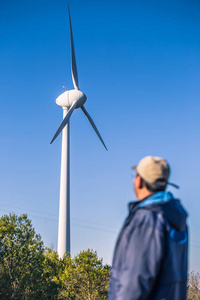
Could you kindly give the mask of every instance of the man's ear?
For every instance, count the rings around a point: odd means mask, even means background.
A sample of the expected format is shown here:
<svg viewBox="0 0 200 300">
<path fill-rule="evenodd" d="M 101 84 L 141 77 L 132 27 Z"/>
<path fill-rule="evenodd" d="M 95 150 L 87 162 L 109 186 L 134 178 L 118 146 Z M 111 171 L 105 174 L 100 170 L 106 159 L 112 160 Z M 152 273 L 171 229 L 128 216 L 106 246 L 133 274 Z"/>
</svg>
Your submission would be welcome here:
<svg viewBox="0 0 200 300">
<path fill-rule="evenodd" d="M 138 177 L 138 188 L 141 189 L 144 187 L 144 182 L 141 176 L 139 174 Z"/>
</svg>

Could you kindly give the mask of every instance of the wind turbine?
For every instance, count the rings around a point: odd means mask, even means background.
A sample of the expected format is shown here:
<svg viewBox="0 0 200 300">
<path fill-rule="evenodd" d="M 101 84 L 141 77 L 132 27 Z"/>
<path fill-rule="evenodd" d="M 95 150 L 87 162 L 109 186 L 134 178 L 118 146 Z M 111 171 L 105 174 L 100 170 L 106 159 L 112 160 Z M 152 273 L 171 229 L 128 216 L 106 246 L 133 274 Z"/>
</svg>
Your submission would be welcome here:
<svg viewBox="0 0 200 300">
<path fill-rule="evenodd" d="M 62 131 L 62 140 L 61 163 L 60 188 L 59 222 L 58 231 L 58 254 L 61 259 L 66 251 L 70 254 L 70 130 L 70 118 L 74 110 L 80 107 L 92 126 L 96 133 L 106 150 L 108 150 L 98 130 L 89 114 L 86 110 L 84 106 L 87 99 L 86 95 L 81 91 L 79 89 L 78 77 L 75 54 L 71 21 L 69 6 L 68 3 L 69 24 L 70 28 L 71 59 L 71 68 L 72 78 L 74 89 L 72 90 L 64 91 L 56 100 L 56 105 L 63 107 L 63 119 L 55 134 L 52 139 L 50 145 Z"/>
</svg>

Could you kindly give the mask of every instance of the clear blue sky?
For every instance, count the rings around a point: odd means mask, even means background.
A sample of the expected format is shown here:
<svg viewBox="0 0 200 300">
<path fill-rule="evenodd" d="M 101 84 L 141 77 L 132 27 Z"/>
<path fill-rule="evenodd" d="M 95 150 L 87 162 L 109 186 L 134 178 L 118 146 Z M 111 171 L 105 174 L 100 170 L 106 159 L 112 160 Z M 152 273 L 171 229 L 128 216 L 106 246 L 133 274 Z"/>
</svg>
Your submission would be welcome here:
<svg viewBox="0 0 200 300">
<path fill-rule="evenodd" d="M 200 272 L 200 208 L 199 172 L 200 164 L 200 143 L 199 139 L 200 123 L 200 35 L 200 4 L 196 1 L 183 0 L 145 1 L 80 1 L 72 0 L 70 5 L 80 88 L 87 96 L 86 108 L 94 120 L 109 150 L 106 152 L 81 110 L 76 110 L 71 119 L 71 239 L 72 255 L 88 248 L 96 250 L 105 263 L 111 263 L 114 246 L 118 232 L 127 213 L 127 203 L 134 198 L 132 184 L 133 180 L 130 167 L 145 155 L 156 155 L 164 157 L 170 162 L 172 171 L 171 181 L 180 185 L 180 190 L 171 189 L 175 196 L 180 197 L 189 212 L 190 236 L 190 269 Z M 51 146 L 49 143 L 62 119 L 62 109 L 55 104 L 55 100 L 62 92 L 62 84 L 68 89 L 73 88 L 70 69 L 69 27 L 66 1 L 44 0 L 0 0 L 0 89 L 1 93 L 0 110 L 0 215 L 11 212 L 18 214 L 27 213 L 38 233 L 42 235 L 45 245 L 57 247 L 61 135 Z"/>
</svg>

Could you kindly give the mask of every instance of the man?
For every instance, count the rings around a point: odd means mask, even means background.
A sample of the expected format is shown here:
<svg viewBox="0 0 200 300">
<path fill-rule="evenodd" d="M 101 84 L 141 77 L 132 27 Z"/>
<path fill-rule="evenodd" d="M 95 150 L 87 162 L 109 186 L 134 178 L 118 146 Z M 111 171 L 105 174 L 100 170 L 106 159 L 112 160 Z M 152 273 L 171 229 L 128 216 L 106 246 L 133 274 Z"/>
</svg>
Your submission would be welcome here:
<svg viewBox="0 0 200 300">
<path fill-rule="evenodd" d="M 168 182 L 170 171 L 168 163 L 163 158 L 147 156 L 141 160 L 137 166 L 132 168 L 136 170 L 136 174 L 134 180 L 134 190 L 138 201 L 129 204 L 129 214 L 119 235 L 115 249 L 111 274 L 108 300 L 115 300 L 186 300 L 187 279 L 188 236 L 186 221 L 187 215 L 179 200 L 175 199 L 171 193 L 165 191 L 167 185 L 171 184 L 175 187 L 179 187 L 174 184 Z"/>
</svg>

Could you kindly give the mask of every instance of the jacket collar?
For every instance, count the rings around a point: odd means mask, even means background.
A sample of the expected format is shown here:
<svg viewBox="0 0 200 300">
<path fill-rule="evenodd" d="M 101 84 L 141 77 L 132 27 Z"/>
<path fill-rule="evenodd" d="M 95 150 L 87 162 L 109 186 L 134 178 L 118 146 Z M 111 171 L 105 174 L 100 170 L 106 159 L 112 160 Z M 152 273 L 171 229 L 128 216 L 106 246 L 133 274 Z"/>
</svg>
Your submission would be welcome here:
<svg viewBox="0 0 200 300">
<path fill-rule="evenodd" d="M 138 207 L 145 207 L 153 204 L 157 204 L 163 202 L 170 201 L 168 200 L 174 199 L 174 198 L 171 192 L 160 191 L 158 192 L 143 199 L 144 200 L 130 202 L 129 205 L 129 212 L 131 212 Z"/>
</svg>

